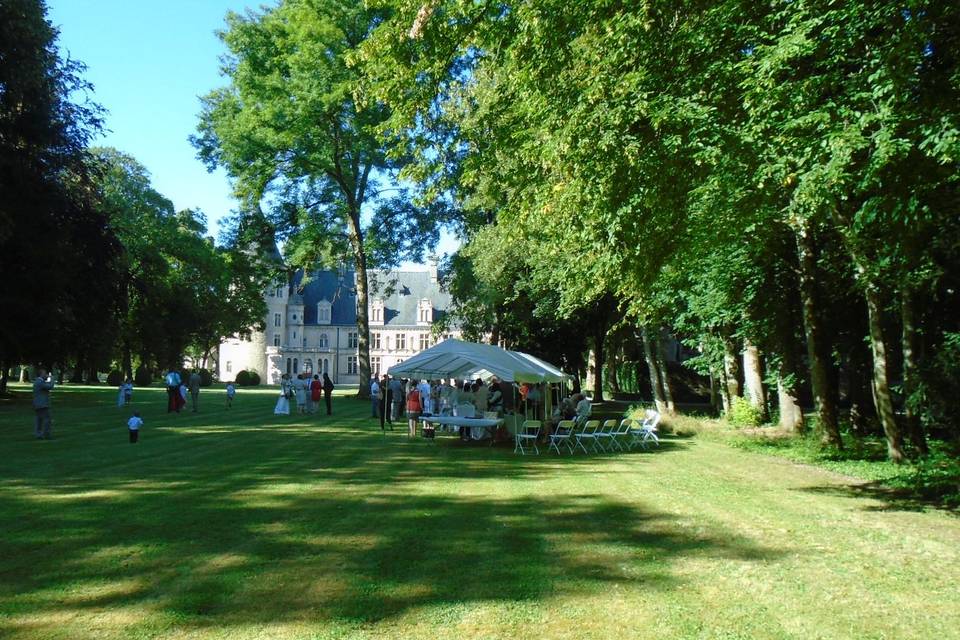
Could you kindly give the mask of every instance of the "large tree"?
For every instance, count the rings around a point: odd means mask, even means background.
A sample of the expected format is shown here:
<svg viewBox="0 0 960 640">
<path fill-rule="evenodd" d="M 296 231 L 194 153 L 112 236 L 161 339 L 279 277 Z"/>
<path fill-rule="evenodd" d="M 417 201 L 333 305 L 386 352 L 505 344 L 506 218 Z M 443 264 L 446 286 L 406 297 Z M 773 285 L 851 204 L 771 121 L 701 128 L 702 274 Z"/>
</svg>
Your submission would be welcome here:
<svg viewBox="0 0 960 640">
<path fill-rule="evenodd" d="M 102 347 L 109 323 L 99 323 L 98 312 L 112 305 L 112 287 L 99 285 L 101 281 L 111 282 L 116 243 L 103 214 L 96 207 L 84 155 L 86 144 L 100 127 L 100 108 L 84 100 L 90 87 L 82 78 L 83 65 L 60 56 L 56 43 L 57 32 L 45 17 L 45 4 L 37 0 L 3 0 L 0 9 L 0 219 L 0 371 L 23 361 L 43 362 L 49 366 L 77 355 L 77 351 Z"/>
<path fill-rule="evenodd" d="M 198 135 L 192 140 L 209 167 L 223 166 L 233 180 L 237 194 L 248 210 L 267 209 L 283 240 L 288 261 L 308 272 L 319 264 L 330 266 L 344 260 L 352 262 L 356 275 L 357 322 L 359 337 L 359 395 L 366 396 L 369 377 L 368 269 L 422 257 L 424 249 L 436 244 L 438 205 L 416 206 L 403 188 L 390 179 L 400 163 L 390 158 L 377 129 L 389 112 L 378 102 L 360 102 L 355 98 L 360 72 L 348 64 L 348 57 L 384 18 L 386 13 L 359 4 L 327 0 L 286 0 L 275 7 L 227 16 L 227 28 L 220 34 L 229 51 L 222 71 L 231 84 L 204 97 Z"/>
</svg>

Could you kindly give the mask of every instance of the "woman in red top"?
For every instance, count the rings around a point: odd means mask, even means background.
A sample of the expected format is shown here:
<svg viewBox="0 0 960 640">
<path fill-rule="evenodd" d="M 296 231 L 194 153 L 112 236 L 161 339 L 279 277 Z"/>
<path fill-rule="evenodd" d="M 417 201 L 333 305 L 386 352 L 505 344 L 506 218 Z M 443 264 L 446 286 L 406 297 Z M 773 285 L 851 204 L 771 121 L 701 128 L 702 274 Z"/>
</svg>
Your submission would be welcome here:
<svg viewBox="0 0 960 640">
<path fill-rule="evenodd" d="M 417 423 L 422 411 L 422 400 L 420 392 L 417 389 L 417 380 L 411 380 L 406 398 L 406 412 L 408 420 L 409 433 L 408 434 L 411 438 L 416 436 Z"/>
<path fill-rule="evenodd" d="M 321 398 L 323 386 L 319 379 L 319 375 L 315 374 L 311 383 L 310 384 L 310 396 L 311 400 L 310 407 L 310 413 L 316 413 L 316 408 Z"/>
</svg>

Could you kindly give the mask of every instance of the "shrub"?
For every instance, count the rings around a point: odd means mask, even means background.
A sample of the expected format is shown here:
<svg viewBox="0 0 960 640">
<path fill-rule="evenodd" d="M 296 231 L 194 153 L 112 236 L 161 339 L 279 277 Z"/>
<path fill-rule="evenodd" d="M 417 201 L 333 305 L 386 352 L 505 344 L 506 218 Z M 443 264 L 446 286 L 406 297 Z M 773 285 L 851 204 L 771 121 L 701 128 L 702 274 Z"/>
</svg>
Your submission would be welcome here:
<svg viewBox="0 0 960 640">
<path fill-rule="evenodd" d="M 107 384 L 113 386 L 118 386 L 123 382 L 122 373 L 118 370 L 114 369 L 108 374 L 107 379 Z"/>
<path fill-rule="evenodd" d="M 136 371 L 134 377 L 134 382 L 137 387 L 146 387 L 151 385 L 153 381 L 153 375 L 151 370 L 147 367 L 141 365 Z"/>
<path fill-rule="evenodd" d="M 235 379 L 236 384 L 240 386 L 251 386 L 251 374 L 246 370 L 242 370 L 237 373 Z"/>
<path fill-rule="evenodd" d="M 261 379 L 258 373 L 253 370 L 250 374 L 250 386 L 257 386 L 261 383 Z"/>
<path fill-rule="evenodd" d="M 733 401 L 730 413 L 728 419 L 734 426 L 741 427 L 759 427 L 762 423 L 762 415 L 761 411 L 752 405 L 749 399 L 739 397 L 735 397 Z"/>
<path fill-rule="evenodd" d="M 202 387 L 208 387 L 212 385 L 213 381 L 213 377 L 210 371 L 204 368 L 202 368 L 197 370 L 201 380 L 199 385 Z"/>
</svg>

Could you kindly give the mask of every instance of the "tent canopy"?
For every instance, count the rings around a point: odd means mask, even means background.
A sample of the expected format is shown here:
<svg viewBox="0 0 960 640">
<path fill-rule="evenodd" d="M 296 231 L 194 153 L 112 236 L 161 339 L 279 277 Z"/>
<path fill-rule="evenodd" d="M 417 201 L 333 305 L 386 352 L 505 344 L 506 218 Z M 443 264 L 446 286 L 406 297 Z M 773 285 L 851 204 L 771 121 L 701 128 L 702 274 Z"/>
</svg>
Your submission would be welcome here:
<svg viewBox="0 0 960 640">
<path fill-rule="evenodd" d="M 393 376 L 425 379 L 444 378 L 469 379 L 494 375 L 502 380 L 510 382 L 563 382 L 571 377 L 550 364 L 528 354 L 506 350 L 496 346 L 462 341 L 455 339 L 448 339 L 388 369 L 387 373 Z"/>
</svg>

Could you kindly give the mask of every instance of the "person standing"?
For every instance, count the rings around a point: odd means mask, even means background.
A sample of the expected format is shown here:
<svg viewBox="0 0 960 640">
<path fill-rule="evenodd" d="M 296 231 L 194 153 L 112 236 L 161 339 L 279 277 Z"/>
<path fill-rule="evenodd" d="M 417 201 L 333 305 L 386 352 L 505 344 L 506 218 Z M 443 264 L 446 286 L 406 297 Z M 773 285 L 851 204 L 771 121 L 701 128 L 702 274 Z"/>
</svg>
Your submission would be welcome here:
<svg viewBox="0 0 960 640">
<path fill-rule="evenodd" d="M 393 430 L 391 414 L 392 402 L 392 392 L 388 377 L 385 373 L 381 380 L 380 386 L 381 392 L 381 401 L 379 405 L 380 415 L 380 422 L 381 430 L 385 432 L 385 423 L 390 425 L 391 431 Z"/>
<path fill-rule="evenodd" d="M 297 375 L 296 379 L 293 382 L 298 415 L 299 414 L 306 414 L 306 401 L 308 384 L 305 378 L 305 374 L 302 373 Z"/>
<path fill-rule="evenodd" d="M 421 395 L 415 380 L 410 383 L 410 389 L 406 397 L 406 413 L 408 420 L 408 435 L 411 439 L 416 436 L 417 423 L 423 410 L 422 400 Z"/>
<path fill-rule="evenodd" d="M 132 400 L 133 382 L 131 378 L 127 377 L 122 387 L 123 393 L 124 405 L 130 405 Z"/>
<path fill-rule="evenodd" d="M 429 381 L 425 379 L 419 382 L 417 386 L 417 389 L 420 394 L 421 404 L 421 413 L 433 414 L 433 409 L 430 397 L 431 397 L 431 389 Z"/>
<path fill-rule="evenodd" d="M 167 388 L 168 398 L 168 413 L 175 411 L 179 413 L 180 409 L 179 398 L 179 390 L 181 383 L 181 379 L 178 372 L 171 368 L 165 376 L 165 383 Z"/>
<path fill-rule="evenodd" d="M 319 375 L 315 374 L 310 385 L 311 413 L 316 413 L 318 405 L 320 401 L 323 388 L 323 384 L 319 381 Z"/>
<path fill-rule="evenodd" d="M 332 415 L 332 407 L 331 396 L 334 389 L 334 384 L 326 372 L 323 375 L 324 380 L 323 385 L 324 398 L 326 406 L 327 415 Z"/>
<path fill-rule="evenodd" d="M 403 403 L 405 394 L 404 391 L 404 383 L 398 378 L 394 377 L 390 382 L 390 386 L 392 399 L 391 415 L 393 420 L 401 421 Z"/>
<path fill-rule="evenodd" d="M 143 425 L 144 423 L 140 416 L 139 411 L 135 411 L 127 423 L 130 443 L 138 443 L 139 430 Z"/>
<path fill-rule="evenodd" d="M 371 378 L 370 385 L 370 393 L 372 416 L 375 420 L 379 417 L 380 393 L 380 386 L 375 373 Z"/>
<path fill-rule="evenodd" d="M 192 412 L 198 412 L 198 399 L 200 391 L 201 378 L 198 372 L 195 370 L 190 374 L 188 386 L 191 398 L 192 408 Z"/>
<path fill-rule="evenodd" d="M 472 388 L 474 395 L 474 404 L 479 416 L 482 417 L 484 412 L 488 410 L 489 389 L 479 377 L 475 382 Z"/>
<path fill-rule="evenodd" d="M 35 438 L 40 439 L 52 439 L 52 422 L 50 414 L 51 399 L 50 392 L 55 386 L 52 378 L 44 368 L 40 368 L 33 384 L 33 405 L 35 413 Z"/>
<path fill-rule="evenodd" d="M 292 387 L 291 387 L 288 374 L 282 374 L 280 389 L 281 392 L 275 407 L 274 414 L 277 415 L 289 415 L 290 411 L 289 399 L 292 395 Z"/>
</svg>

